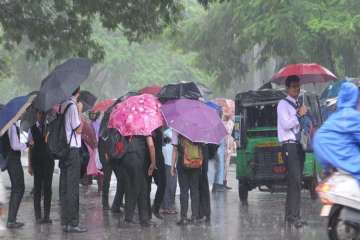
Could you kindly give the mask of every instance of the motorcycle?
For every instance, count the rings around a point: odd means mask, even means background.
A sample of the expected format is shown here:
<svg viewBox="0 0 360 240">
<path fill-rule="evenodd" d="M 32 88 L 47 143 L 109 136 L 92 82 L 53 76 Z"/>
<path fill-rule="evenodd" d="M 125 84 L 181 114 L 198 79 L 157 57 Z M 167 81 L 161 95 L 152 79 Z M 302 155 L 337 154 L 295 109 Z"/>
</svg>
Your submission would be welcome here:
<svg viewBox="0 0 360 240">
<path fill-rule="evenodd" d="M 357 179 L 347 173 L 338 171 L 334 173 L 317 186 L 316 190 L 323 205 L 320 215 L 324 217 L 328 217 L 328 235 L 330 240 L 360 240 L 360 185 Z"/>
</svg>

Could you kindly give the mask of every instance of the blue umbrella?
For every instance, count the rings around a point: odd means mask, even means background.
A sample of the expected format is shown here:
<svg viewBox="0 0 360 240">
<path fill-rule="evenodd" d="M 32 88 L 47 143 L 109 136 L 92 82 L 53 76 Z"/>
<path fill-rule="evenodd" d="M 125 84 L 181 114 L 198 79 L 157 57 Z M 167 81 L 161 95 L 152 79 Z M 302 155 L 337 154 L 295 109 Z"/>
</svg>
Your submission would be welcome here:
<svg viewBox="0 0 360 240">
<path fill-rule="evenodd" d="M 0 136 L 2 136 L 11 126 L 13 124 L 17 121 L 31 104 L 34 99 L 35 99 L 36 95 L 25 95 L 27 96 L 23 96 L 17 97 L 11 100 L 1 109 L 0 114 Z"/>
<path fill-rule="evenodd" d="M 219 105 L 211 101 L 209 101 L 205 102 L 206 105 L 214 109 L 219 113 L 221 113 L 222 109 L 223 108 Z"/>
</svg>

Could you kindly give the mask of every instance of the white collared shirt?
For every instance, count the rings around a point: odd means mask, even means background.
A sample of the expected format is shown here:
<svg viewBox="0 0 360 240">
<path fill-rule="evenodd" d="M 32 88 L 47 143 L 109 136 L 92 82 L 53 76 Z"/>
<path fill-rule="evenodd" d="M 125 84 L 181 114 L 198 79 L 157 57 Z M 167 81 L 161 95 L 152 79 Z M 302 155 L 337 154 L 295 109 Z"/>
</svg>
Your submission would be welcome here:
<svg viewBox="0 0 360 240">
<path fill-rule="evenodd" d="M 67 105 L 71 103 L 73 104 L 68 108 L 68 109 L 65 115 L 65 128 L 68 144 L 70 141 L 70 147 L 77 148 L 81 148 L 81 134 L 78 134 L 76 131 L 77 128 L 80 127 L 81 123 L 76 102 L 76 98 L 72 97 L 68 100 L 61 104 L 61 109 L 62 113 L 64 112 Z"/>
<path fill-rule="evenodd" d="M 296 117 L 297 112 L 295 108 L 289 103 L 285 100 L 284 101 L 283 99 L 279 101 L 277 108 L 277 126 L 278 138 L 279 142 L 289 141 L 290 140 L 295 141 L 297 137 L 294 135 L 300 131 L 300 125 L 297 116 Z M 296 100 L 293 98 L 289 96 L 285 97 L 296 105 Z"/>
<path fill-rule="evenodd" d="M 10 144 L 12 150 L 17 151 L 22 151 L 26 149 L 27 147 L 25 143 L 20 142 L 20 139 L 18 134 L 17 133 L 16 126 L 17 125 L 13 124 L 8 131 L 9 140 Z"/>
</svg>

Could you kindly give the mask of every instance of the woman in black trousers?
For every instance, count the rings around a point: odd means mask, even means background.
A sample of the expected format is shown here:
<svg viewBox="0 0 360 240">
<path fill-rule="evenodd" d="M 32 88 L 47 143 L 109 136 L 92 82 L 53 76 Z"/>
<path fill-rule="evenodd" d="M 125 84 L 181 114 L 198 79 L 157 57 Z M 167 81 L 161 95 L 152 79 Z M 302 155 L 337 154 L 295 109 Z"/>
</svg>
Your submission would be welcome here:
<svg viewBox="0 0 360 240">
<path fill-rule="evenodd" d="M 52 194 L 52 181 L 54 169 L 54 159 L 52 158 L 45 141 L 44 130 L 44 114 L 38 111 L 38 120 L 36 124 L 31 127 L 29 134 L 29 141 L 33 141 L 34 145 L 30 148 L 29 157 L 29 174 L 34 176 L 34 204 L 35 218 L 37 223 L 43 224 L 52 223 L 52 221 L 50 218 L 50 214 Z M 41 200 L 42 194 L 44 197 L 44 214 L 42 214 L 41 207 Z"/>
</svg>

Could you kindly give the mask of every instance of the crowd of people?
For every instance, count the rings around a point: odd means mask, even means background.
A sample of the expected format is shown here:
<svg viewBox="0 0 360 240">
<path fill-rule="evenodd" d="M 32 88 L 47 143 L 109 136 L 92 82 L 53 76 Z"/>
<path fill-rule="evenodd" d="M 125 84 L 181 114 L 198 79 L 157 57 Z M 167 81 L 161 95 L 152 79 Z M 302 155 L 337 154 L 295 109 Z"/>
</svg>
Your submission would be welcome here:
<svg viewBox="0 0 360 240">
<path fill-rule="evenodd" d="M 24 172 L 21 162 L 21 152 L 28 148 L 28 172 L 34 179 L 32 192 L 33 196 L 35 220 L 37 224 L 51 224 L 52 183 L 54 168 L 57 161 L 60 169 L 60 177 L 59 190 L 61 210 L 61 223 L 63 232 L 86 232 L 87 228 L 80 224 L 79 213 L 79 184 L 87 185 L 94 178 L 98 180 L 98 189 L 101 194 L 103 211 L 121 212 L 124 207 L 124 224 L 135 224 L 134 218 L 135 208 L 138 207 L 139 221 L 142 226 L 149 226 L 152 215 L 163 220 L 163 214 L 178 214 L 175 202 L 177 185 L 180 187 L 180 219 L 177 224 L 182 225 L 210 221 L 210 194 L 211 184 L 214 192 L 224 191 L 231 188 L 227 185 L 227 179 L 230 160 L 235 150 L 234 143 L 231 135 L 234 124 L 231 116 L 218 111 L 219 115 L 222 119 L 227 131 L 227 135 L 220 144 L 193 143 L 188 139 L 167 126 L 159 127 L 147 136 L 137 135 L 123 138 L 126 150 L 122 157 L 114 157 L 110 148 L 118 132 L 108 128 L 109 115 L 113 106 L 127 98 L 120 98 L 105 112 L 84 111 L 83 103 L 79 99 L 80 87 L 75 90 L 70 98 L 57 106 L 57 113 L 64 117 L 63 125 L 66 133 L 66 141 L 69 147 L 65 158 L 56 161 L 48 146 L 49 136 L 48 118 L 45 112 L 36 110 L 36 123 L 28 129 L 27 143 L 20 142 L 20 130 L 19 121 L 11 126 L 7 132 L 2 138 L 2 144 L 7 148 L 3 152 L 7 159 L 6 169 L 10 177 L 11 189 L 6 228 L 20 228 L 25 224 L 17 220 L 18 212 L 25 191 Z M 112 205 L 109 204 L 109 190 L 111 177 L 114 171 L 117 182 L 116 192 Z M 84 128 L 90 126 L 96 137 L 96 143 L 92 144 L 84 133 Z M 152 203 L 150 198 L 151 186 L 153 182 L 158 186 Z M 214 173 L 209 184 L 208 173 L 209 164 Z M 191 218 L 188 217 L 189 197 L 191 201 Z M 2 214 L 4 209 L 4 199 L 0 199 L 1 204 Z M 117 141 L 115 147 L 120 147 Z M 1 193 L 2 198 L 6 194 Z"/>
</svg>

